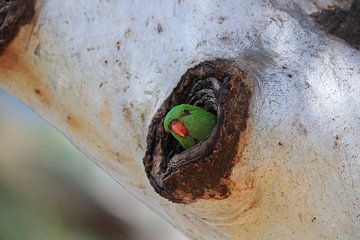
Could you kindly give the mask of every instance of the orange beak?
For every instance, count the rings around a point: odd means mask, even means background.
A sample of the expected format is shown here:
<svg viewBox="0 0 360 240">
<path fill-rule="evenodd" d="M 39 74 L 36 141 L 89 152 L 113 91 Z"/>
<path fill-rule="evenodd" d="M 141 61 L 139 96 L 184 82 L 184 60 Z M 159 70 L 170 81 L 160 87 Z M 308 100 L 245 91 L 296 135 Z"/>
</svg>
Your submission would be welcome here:
<svg viewBox="0 0 360 240">
<path fill-rule="evenodd" d="M 178 135 L 182 137 L 184 137 L 188 135 L 189 131 L 184 124 L 179 121 L 173 121 L 170 126 L 171 130 L 177 134 Z"/>
</svg>

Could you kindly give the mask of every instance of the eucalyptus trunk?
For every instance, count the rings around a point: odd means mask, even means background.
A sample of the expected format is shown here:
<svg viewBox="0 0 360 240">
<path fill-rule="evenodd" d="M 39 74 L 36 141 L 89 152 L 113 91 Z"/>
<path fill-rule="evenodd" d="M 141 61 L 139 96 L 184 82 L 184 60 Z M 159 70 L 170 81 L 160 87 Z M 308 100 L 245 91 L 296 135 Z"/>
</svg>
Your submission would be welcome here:
<svg viewBox="0 0 360 240">
<path fill-rule="evenodd" d="M 360 53 L 355 47 L 323 30 L 311 15 L 334 1 L 261 0 L 157 1 L 43 0 L 36 2 L 34 15 L 31 20 L 20 23 L 17 34 L 4 49 L 0 57 L 0 86 L 19 98 L 60 131 L 76 146 L 138 199 L 159 214 L 192 239 L 357 239 L 360 234 L 360 137 L 360 81 Z M 249 96 L 246 114 L 246 128 L 243 124 L 235 149 L 234 161 L 226 175 L 227 193 L 221 196 L 208 194 L 198 198 L 194 197 L 175 203 L 159 195 L 150 184 L 143 162 L 147 146 L 148 131 L 152 120 L 187 71 L 208 61 L 218 60 L 230 63 L 242 72 Z M 351 3 L 339 1 L 345 9 Z M 237 112 L 236 103 L 232 109 Z"/>
</svg>

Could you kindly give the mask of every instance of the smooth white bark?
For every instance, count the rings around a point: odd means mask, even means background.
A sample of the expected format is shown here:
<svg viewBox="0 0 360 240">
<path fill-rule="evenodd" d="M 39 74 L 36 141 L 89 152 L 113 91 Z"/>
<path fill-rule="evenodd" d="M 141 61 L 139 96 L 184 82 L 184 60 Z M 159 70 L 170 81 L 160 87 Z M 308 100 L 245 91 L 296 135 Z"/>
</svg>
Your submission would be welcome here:
<svg viewBox="0 0 360 240">
<path fill-rule="evenodd" d="M 316 10 L 315 1 L 263 1 L 259 0 L 199 1 L 69 1 L 43 0 L 38 5 L 37 16 L 32 25 L 22 27 L 21 32 L 0 58 L 0 85 L 21 99 L 62 132 L 76 145 L 131 193 L 193 239 L 356 239 L 360 232 L 360 166 L 359 153 L 360 83 L 360 53 L 343 42 L 320 31 L 306 14 Z M 250 116 L 240 162 L 235 167 L 231 178 L 235 184 L 233 194 L 226 200 L 202 200 L 189 205 L 174 204 L 158 196 L 148 182 L 142 164 L 146 143 L 147 128 L 153 114 L 187 69 L 203 61 L 219 58 L 233 59 L 254 76 L 254 85 Z M 318 1 L 319 5 L 329 1 Z"/>
</svg>

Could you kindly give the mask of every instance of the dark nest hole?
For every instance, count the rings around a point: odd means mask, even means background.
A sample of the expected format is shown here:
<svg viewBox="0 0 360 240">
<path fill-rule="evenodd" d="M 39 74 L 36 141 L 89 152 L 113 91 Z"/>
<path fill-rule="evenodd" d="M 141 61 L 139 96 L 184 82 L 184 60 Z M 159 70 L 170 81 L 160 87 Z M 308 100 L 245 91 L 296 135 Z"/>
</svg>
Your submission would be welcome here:
<svg viewBox="0 0 360 240">
<path fill-rule="evenodd" d="M 311 15 L 315 20 L 327 33 L 335 36 L 344 40 L 356 49 L 360 49 L 360 0 L 354 0 L 350 8 L 348 9 L 344 9 L 337 7 L 331 7 L 322 10 Z"/>
<path fill-rule="evenodd" d="M 147 140 L 147 150 L 144 159 L 145 170 L 152 186 L 162 196 L 174 202 L 183 203 L 189 203 L 199 199 L 224 199 L 230 195 L 231 185 L 230 176 L 232 168 L 235 164 L 241 132 L 245 130 L 251 92 L 246 82 L 251 77 L 234 63 L 227 60 L 217 60 L 204 62 L 187 71 L 171 94 L 163 103 L 154 116 L 150 125 Z M 163 118 L 172 107 L 184 103 L 200 106 L 217 115 L 218 121 L 210 136 L 191 148 L 184 150 L 172 136 L 164 131 L 163 124 Z"/>
</svg>

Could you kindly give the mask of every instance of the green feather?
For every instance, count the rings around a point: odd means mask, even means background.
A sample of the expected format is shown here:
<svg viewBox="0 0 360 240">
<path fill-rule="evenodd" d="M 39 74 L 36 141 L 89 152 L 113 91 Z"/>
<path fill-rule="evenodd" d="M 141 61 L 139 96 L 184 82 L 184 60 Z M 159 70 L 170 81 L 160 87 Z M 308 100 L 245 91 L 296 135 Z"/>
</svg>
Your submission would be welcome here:
<svg viewBox="0 0 360 240">
<path fill-rule="evenodd" d="M 167 113 L 164 119 L 163 125 L 166 132 L 171 133 L 174 138 L 179 142 L 184 149 L 188 149 L 201 141 L 207 138 L 211 133 L 217 122 L 217 118 L 215 114 L 209 112 L 200 107 L 195 106 L 187 104 L 182 104 L 174 107 Z M 178 135 L 170 129 L 170 124 L 175 120 L 180 121 L 189 131 L 188 135 L 184 137 Z"/>
</svg>

